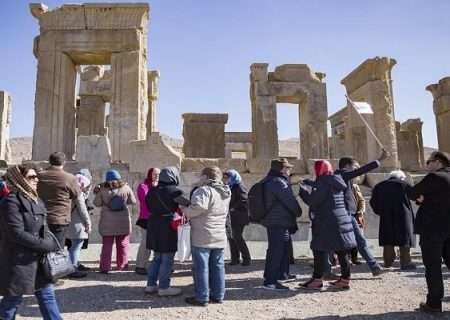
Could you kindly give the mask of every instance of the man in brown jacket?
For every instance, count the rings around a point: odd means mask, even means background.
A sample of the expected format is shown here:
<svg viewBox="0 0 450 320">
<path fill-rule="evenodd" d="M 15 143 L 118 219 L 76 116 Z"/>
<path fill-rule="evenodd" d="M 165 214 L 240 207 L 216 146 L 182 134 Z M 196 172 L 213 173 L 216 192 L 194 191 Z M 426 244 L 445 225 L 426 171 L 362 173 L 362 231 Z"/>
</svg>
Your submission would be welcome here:
<svg viewBox="0 0 450 320">
<path fill-rule="evenodd" d="M 66 158 L 64 153 L 60 152 L 55 152 L 50 155 L 49 159 L 50 167 L 46 170 L 39 173 L 38 193 L 40 198 L 44 201 L 47 209 L 47 221 L 49 228 L 63 247 L 65 243 L 65 234 L 71 220 L 71 216 L 72 200 L 76 200 L 80 192 L 75 176 L 63 170 Z"/>
</svg>

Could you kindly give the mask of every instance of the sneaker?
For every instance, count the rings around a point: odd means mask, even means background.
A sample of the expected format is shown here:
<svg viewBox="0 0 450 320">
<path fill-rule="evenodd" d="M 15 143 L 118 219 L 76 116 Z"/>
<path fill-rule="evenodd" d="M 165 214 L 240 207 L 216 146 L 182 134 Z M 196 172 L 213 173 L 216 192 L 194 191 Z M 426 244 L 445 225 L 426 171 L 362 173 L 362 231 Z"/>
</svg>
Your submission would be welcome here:
<svg viewBox="0 0 450 320">
<path fill-rule="evenodd" d="M 265 284 L 263 285 L 263 289 L 277 291 L 288 291 L 290 290 L 289 287 L 283 285 L 279 283 L 275 283 L 277 284 Z"/>
<path fill-rule="evenodd" d="M 137 267 L 135 269 L 135 273 L 141 275 L 147 275 L 147 270 L 145 268 Z"/>
<path fill-rule="evenodd" d="M 375 266 L 377 267 L 373 267 L 371 270 L 373 276 L 378 276 L 384 273 L 384 270 L 379 266 Z"/>
<path fill-rule="evenodd" d="M 323 276 L 323 280 L 328 281 L 335 281 L 340 279 L 340 276 L 332 272 L 331 272 L 329 273 L 328 273 Z"/>
<path fill-rule="evenodd" d="M 417 268 L 415 264 L 413 263 L 411 263 L 400 267 L 400 269 L 404 271 L 411 270 L 415 270 Z"/>
<path fill-rule="evenodd" d="M 158 295 L 162 297 L 165 296 L 176 296 L 182 294 L 182 290 L 180 288 L 170 287 L 166 289 L 158 289 Z"/>
<path fill-rule="evenodd" d="M 144 291 L 146 294 L 150 294 L 157 293 L 158 291 L 158 287 L 156 286 L 147 286 Z"/>
<path fill-rule="evenodd" d="M 349 290 L 350 288 L 349 284 L 350 280 L 348 279 L 340 278 L 339 280 L 330 283 L 331 287 L 338 290 Z"/>
<path fill-rule="evenodd" d="M 303 289 L 316 290 L 321 290 L 323 287 L 323 283 L 322 279 L 318 279 L 312 278 L 306 282 L 299 285 L 299 288 Z"/>
<path fill-rule="evenodd" d="M 298 276 L 293 274 L 284 274 L 282 279 L 280 279 L 280 281 L 284 281 L 297 280 L 298 278 Z"/>
<path fill-rule="evenodd" d="M 205 302 L 198 301 L 195 297 L 191 296 L 193 297 L 189 297 L 185 298 L 185 302 L 191 305 L 196 306 L 204 307 L 208 306 L 208 302 L 205 301 Z"/>
<path fill-rule="evenodd" d="M 210 297 L 209 302 L 209 303 L 216 304 L 222 304 L 223 302 L 223 300 L 221 300 Z"/>
<path fill-rule="evenodd" d="M 76 271 L 68 275 L 68 278 L 74 279 L 83 278 L 87 276 L 87 273 L 86 272 Z"/>
<path fill-rule="evenodd" d="M 426 302 L 422 302 L 421 304 L 420 302 L 419 308 L 415 310 L 422 312 L 431 313 L 442 313 L 442 306 L 440 307 L 432 307 L 428 304 Z"/>
<path fill-rule="evenodd" d="M 81 264 L 79 264 L 77 268 L 78 271 L 86 272 L 91 270 L 92 269 Z"/>
</svg>

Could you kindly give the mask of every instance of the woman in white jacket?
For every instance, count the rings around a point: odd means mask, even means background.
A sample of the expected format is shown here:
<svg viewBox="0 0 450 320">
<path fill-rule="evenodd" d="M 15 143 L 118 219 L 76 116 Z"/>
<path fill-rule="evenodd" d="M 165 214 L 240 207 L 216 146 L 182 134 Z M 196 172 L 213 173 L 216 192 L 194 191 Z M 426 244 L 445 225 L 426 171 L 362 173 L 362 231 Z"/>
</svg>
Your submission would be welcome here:
<svg viewBox="0 0 450 320">
<path fill-rule="evenodd" d="M 217 167 L 207 167 L 202 170 L 200 181 L 191 196 L 191 203 L 188 208 L 183 208 L 183 211 L 190 220 L 191 228 L 191 239 L 193 267 L 193 275 L 195 291 L 195 297 L 189 297 L 184 300 L 190 304 L 200 306 L 206 306 L 208 302 L 217 303 L 222 303 L 224 298 L 225 288 L 224 250 L 227 244 L 227 240 L 225 226 L 231 194 L 230 188 L 222 182 L 222 171 Z"/>
</svg>

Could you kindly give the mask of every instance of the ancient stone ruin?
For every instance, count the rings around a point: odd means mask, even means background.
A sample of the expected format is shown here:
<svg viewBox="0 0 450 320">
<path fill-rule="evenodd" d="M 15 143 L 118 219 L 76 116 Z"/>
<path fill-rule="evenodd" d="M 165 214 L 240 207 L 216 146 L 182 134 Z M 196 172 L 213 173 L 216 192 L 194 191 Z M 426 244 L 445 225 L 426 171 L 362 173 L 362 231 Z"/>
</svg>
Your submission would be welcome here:
<svg viewBox="0 0 450 320">
<path fill-rule="evenodd" d="M 450 77 L 445 77 L 436 84 L 432 84 L 426 87 L 426 90 L 430 91 L 433 96 L 433 110 L 435 114 L 436 118 L 436 123 L 438 139 L 438 145 L 440 150 L 450 153 Z"/>
<path fill-rule="evenodd" d="M 5 160 L 6 162 L 10 161 L 11 152 L 9 142 L 10 129 L 11 121 L 11 115 L 12 109 L 11 96 L 5 91 L 0 91 L 0 160 Z"/>
</svg>

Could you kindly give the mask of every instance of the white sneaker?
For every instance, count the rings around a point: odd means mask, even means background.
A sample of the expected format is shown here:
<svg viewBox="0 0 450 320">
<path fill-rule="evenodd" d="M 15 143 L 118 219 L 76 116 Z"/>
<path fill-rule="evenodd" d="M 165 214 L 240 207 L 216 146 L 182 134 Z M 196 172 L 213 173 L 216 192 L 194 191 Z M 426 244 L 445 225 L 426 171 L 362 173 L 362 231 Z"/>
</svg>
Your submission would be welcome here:
<svg viewBox="0 0 450 320">
<path fill-rule="evenodd" d="M 145 293 L 148 294 L 152 294 L 158 292 L 158 287 L 156 286 L 147 286 L 145 289 Z"/>
<path fill-rule="evenodd" d="M 158 289 L 158 295 L 162 297 L 165 296 L 176 296 L 181 294 L 182 292 L 182 290 L 180 288 L 170 287 L 166 289 Z"/>
</svg>

